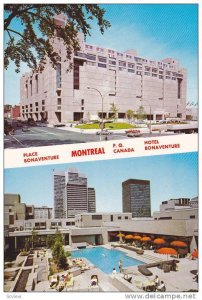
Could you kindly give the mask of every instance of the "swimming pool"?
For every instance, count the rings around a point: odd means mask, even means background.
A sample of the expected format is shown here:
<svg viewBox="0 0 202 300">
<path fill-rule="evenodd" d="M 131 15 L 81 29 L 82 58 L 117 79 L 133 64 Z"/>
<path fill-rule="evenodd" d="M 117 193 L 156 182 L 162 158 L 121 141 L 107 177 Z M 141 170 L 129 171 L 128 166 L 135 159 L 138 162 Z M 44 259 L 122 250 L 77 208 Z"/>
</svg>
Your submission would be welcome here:
<svg viewBox="0 0 202 300">
<path fill-rule="evenodd" d="M 80 258 L 82 257 L 87 259 L 94 265 L 105 273 L 109 274 L 112 273 L 113 268 L 116 268 L 117 272 L 119 270 L 118 267 L 119 260 L 121 259 L 123 264 L 123 268 L 143 264 L 143 262 L 135 259 L 128 256 L 123 252 L 119 250 L 115 249 L 110 250 L 103 247 L 95 247 L 93 248 L 88 248 L 72 251 L 72 258 Z"/>
</svg>

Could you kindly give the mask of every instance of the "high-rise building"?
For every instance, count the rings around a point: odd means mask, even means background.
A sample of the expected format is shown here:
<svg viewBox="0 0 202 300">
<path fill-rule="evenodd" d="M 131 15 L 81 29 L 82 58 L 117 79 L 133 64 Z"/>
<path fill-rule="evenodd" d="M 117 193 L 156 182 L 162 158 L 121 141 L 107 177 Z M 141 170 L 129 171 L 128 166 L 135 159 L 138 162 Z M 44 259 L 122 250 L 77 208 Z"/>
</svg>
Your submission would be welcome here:
<svg viewBox="0 0 202 300">
<path fill-rule="evenodd" d="M 150 217 L 151 215 L 151 208 L 150 187 L 150 182 L 149 180 L 129 179 L 122 183 L 122 198 L 123 212 L 130 212 L 132 213 L 132 217 Z"/>
<path fill-rule="evenodd" d="M 91 213 L 95 213 L 96 211 L 96 202 L 95 189 L 93 188 L 88 188 L 88 212 Z"/>
<path fill-rule="evenodd" d="M 67 171 L 62 172 L 54 171 L 53 175 L 54 177 L 54 212 L 55 218 L 61 218 L 72 217 L 79 213 L 86 212 L 96 212 L 95 205 L 95 188 L 88 188 L 87 179 L 86 175 L 78 173 L 78 171 L 72 168 Z"/>
<path fill-rule="evenodd" d="M 65 209 L 64 200 L 65 181 L 65 172 L 59 171 L 55 171 L 54 169 L 53 175 L 54 193 L 54 217 L 57 218 L 64 218 L 65 216 L 65 212 L 64 207 Z"/>
<path fill-rule="evenodd" d="M 33 118 L 35 120 L 44 120 L 52 124 L 66 123 L 72 121 L 77 121 L 81 119 L 94 119 L 98 116 L 109 117 L 112 115 L 110 103 L 114 103 L 118 110 L 117 118 L 125 118 L 127 109 L 131 109 L 137 112 L 141 105 L 143 106 L 147 119 L 158 120 L 162 120 L 168 117 L 186 118 L 186 99 L 187 77 L 186 70 L 180 65 L 179 61 L 170 57 L 158 61 L 148 58 L 144 58 L 139 55 L 136 50 L 130 49 L 124 52 L 85 43 L 83 36 L 79 33 L 80 50 L 73 53 L 71 62 L 74 66 L 70 72 L 66 72 L 69 64 L 66 60 L 66 49 L 62 39 L 56 32 L 51 41 L 54 50 L 59 53 L 60 59 L 55 70 L 52 66 L 49 59 L 47 58 L 42 71 L 37 71 L 24 74 L 21 79 L 20 88 L 20 95 L 21 115 L 23 119 Z M 61 18 L 60 26 L 65 26 L 65 19 L 59 16 L 57 21 Z M 103 102 L 101 97 L 95 89 L 99 90 L 104 100 Z"/>
</svg>

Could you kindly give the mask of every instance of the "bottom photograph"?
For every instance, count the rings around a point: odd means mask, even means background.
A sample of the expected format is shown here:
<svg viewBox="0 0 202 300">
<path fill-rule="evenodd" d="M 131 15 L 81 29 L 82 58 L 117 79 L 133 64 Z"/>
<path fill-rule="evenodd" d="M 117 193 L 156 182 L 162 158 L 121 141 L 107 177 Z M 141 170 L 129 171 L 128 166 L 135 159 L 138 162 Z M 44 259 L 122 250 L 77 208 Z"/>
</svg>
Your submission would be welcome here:
<svg viewBox="0 0 202 300">
<path fill-rule="evenodd" d="M 187 153 L 154 156 L 61 164 L 10 169 L 5 169 L 4 174 L 4 292 L 136 292 L 198 292 L 198 152 Z"/>
</svg>

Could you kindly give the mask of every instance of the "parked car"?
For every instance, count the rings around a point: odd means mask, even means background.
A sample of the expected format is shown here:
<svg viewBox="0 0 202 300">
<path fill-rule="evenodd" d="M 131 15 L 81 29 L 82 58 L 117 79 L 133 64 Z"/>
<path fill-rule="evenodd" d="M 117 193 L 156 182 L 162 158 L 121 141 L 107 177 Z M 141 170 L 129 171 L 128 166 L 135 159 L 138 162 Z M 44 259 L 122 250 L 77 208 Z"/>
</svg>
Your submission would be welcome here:
<svg viewBox="0 0 202 300">
<path fill-rule="evenodd" d="M 101 130 L 96 132 L 96 135 L 102 135 L 100 134 L 105 135 L 109 135 L 113 133 L 112 131 L 109 131 L 105 129 L 106 130 L 102 130 L 101 132 Z"/>
<path fill-rule="evenodd" d="M 65 127 L 67 125 L 63 124 L 56 124 L 52 126 L 56 127 Z"/>
<path fill-rule="evenodd" d="M 125 131 L 126 134 L 133 133 L 140 133 L 140 130 L 134 129 L 130 129 Z"/>
<path fill-rule="evenodd" d="M 30 131 L 29 127 L 26 125 L 25 124 L 22 128 L 23 133 L 24 132 L 26 132 Z"/>
<path fill-rule="evenodd" d="M 130 137 L 139 137 L 143 134 L 138 130 L 134 130 L 132 131 L 127 133 L 127 136 Z"/>
</svg>

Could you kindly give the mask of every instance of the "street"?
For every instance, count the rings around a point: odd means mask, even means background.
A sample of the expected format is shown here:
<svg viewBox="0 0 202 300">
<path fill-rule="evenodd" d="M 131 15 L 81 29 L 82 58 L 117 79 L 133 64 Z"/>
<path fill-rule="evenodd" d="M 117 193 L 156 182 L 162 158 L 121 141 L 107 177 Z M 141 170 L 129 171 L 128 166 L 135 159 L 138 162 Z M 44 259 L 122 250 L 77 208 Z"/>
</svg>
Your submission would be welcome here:
<svg viewBox="0 0 202 300">
<path fill-rule="evenodd" d="M 62 130 L 57 128 L 43 127 L 30 127 L 28 131 L 24 132 L 20 129 L 16 130 L 14 135 L 6 135 L 4 138 L 4 145 L 5 149 L 8 148 L 22 148 L 31 147 L 46 146 L 66 144 L 73 144 L 91 142 L 96 142 L 100 141 L 100 136 L 95 134 L 87 134 L 85 133 L 66 130 Z M 108 140 L 133 139 L 139 139 L 140 137 L 133 138 L 127 137 L 125 133 L 120 133 L 112 132 L 114 133 L 107 136 L 103 136 L 102 139 L 103 140 L 107 139 Z M 162 136 L 163 134 L 156 133 L 152 133 L 152 137 Z M 149 137 L 150 135 L 145 133 L 141 137 Z"/>
</svg>

